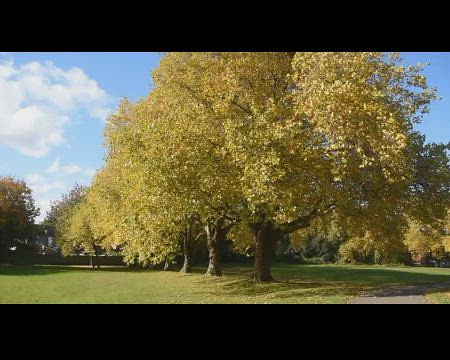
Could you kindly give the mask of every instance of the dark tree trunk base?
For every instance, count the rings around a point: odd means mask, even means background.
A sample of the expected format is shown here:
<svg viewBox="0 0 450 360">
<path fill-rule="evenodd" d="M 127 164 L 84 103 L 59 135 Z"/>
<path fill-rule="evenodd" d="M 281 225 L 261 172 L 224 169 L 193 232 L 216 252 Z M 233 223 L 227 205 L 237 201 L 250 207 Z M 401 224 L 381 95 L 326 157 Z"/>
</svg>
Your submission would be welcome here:
<svg viewBox="0 0 450 360">
<path fill-rule="evenodd" d="M 253 279 L 258 282 L 270 282 L 274 281 L 271 271 L 273 257 L 274 255 L 274 246 L 276 238 L 276 232 L 271 222 L 262 222 L 257 224 L 253 224 L 251 228 L 255 239 L 255 272 L 253 276 Z"/>
<path fill-rule="evenodd" d="M 252 280 L 256 282 L 276 282 L 276 280 L 271 276 L 273 275 L 266 276 L 262 276 L 258 275 L 255 273 L 253 273 L 250 278 Z"/>
<path fill-rule="evenodd" d="M 219 219 L 212 223 L 208 224 L 205 228 L 207 236 L 207 246 L 209 254 L 209 263 L 207 271 L 205 275 L 210 276 L 217 277 L 222 276 L 221 267 L 221 245 L 225 239 L 226 235 L 226 231 L 224 228 L 224 219 Z"/>
<path fill-rule="evenodd" d="M 180 271 L 180 273 L 189 274 L 187 273 L 192 273 L 192 268 L 193 267 L 189 266 L 184 265 Z"/>
<path fill-rule="evenodd" d="M 182 269 L 181 268 L 180 273 L 192 273 L 192 248 L 193 246 L 191 226 L 188 226 L 185 231 L 183 238 L 183 239 L 184 261 Z"/>
<path fill-rule="evenodd" d="M 170 269 L 170 265 L 169 261 L 166 260 L 164 266 L 163 271 L 169 271 Z"/>
<path fill-rule="evenodd" d="M 222 272 L 221 271 L 219 267 L 219 269 L 215 269 L 213 265 L 212 267 L 211 264 L 210 264 L 205 275 L 207 276 L 216 277 L 220 277 L 222 276 Z"/>
<path fill-rule="evenodd" d="M 185 254 L 185 258 L 184 261 L 183 266 L 180 271 L 180 273 L 185 273 L 183 274 L 192 273 L 192 263 L 191 254 L 189 253 L 187 254 Z"/>
</svg>

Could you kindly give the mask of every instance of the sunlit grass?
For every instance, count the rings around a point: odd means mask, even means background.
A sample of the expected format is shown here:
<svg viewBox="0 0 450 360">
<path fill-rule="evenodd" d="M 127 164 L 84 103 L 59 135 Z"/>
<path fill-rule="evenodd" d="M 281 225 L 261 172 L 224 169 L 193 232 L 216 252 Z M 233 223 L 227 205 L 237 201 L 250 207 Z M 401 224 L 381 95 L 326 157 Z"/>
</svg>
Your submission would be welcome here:
<svg viewBox="0 0 450 360">
<path fill-rule="evenodd" d="M 427 300 L 432 303 L 439 304 L 450 304 L 450 291 L 444 291 L 442 292 L 438 292 L 432 293 L 427 295 Z"/>
<path fill-rule="evenodd" d="M 285 265 L 277 264 L 273 272 L 277 282 L 260 284 L 250 281 L 252 266 L 248 265 L 224 266 L 224 276 L 220 278 L 210 278 L 203 275 L 205 269 L 197 268 L 194 274 L 184 275 L 177 272 L 166 272 L 150 270 L 134 270 L 118 267 L 104 268 L 100 270 L 92 270 L 86 267 L 36 266 L 0 267 L 0 303 L 345 303 L 363 290 L 374 287 L 407 284 L 418 284 L 444 282 L 450 282 L 450 269 L 406 267 L 358 266 L 323 265 Z"/>
</svg>

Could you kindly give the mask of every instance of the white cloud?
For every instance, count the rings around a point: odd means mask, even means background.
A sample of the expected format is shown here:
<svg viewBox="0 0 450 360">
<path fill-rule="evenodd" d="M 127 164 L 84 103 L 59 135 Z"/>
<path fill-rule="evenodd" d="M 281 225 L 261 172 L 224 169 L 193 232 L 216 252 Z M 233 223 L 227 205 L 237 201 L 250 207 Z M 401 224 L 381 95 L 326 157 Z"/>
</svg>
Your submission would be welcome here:
<svg viewBox="0 0 450 360">
<path fill-rule="evenodd" d="M 25 176 L 25 180 L 27 184 L 32 190 L 36 204 L 40 209 L 40 215 L 35 222 L 41 222 L 45 219 L 46 213 L 50 208 L 50 203 L 61 198 L 61 195 L 68 192 L 75 183 L 83 185 L 89 185 L 93 176 L 95 175 L 96 170 L 89 167 L 85 167 L 75 164 L 66 164 L 58 156 L 54 161 L 41 171 L 36 171 Z"/>
<path fill-rule="evenodd" d="M 81 69 L 77 68 L 66 70 L 57 67 L 51 62 L 33 62 L 19 66 L 15 66 L 12 60 L 0 61 L 0 144 L 4 144 L 18 150 L 23 154 L 38 157 L 45 156 L 51 148 L 65 143 L 64 128 L 73 112 L 81 110 L 86 111 L 90 116 L 105 120 L 105 115 L 110 112 L 107 105 L 111 100 L 107 93 Z"/>
<path fill-rule="evenodd" d="M 79 173 L 83 170 L 82 169 L 79 165 L 71 164 L 70 165 L 64 166 L 62 169 L 63 173 L 67 175 L 69 175 Z"/>
<path fill-rule="evenodd" d="M 63 193 L 67 193 L 75 183 L 83 185 L 87 185 L 91 182 L 87 177 L 91 178 L 95 174 L 95 170 L 91 168 L 83 168 L 77 165 L 71 165 L 61 166 L 60 158 L 57 158 L 46 170 L 46 175 L 45 176 L 40 173 L 31 173 L 25 176 L 25 180 L 27 184 L 33 192 L 33 198 L 35 199 L 36 205 L 40 210 L 40 215 L 36 220 L 38 223 L 43 221 L 46 215 L 47 210 L 49 210 L 51 201 L 54 201 L 60 199 Z"/>
<path fill-rule="evenodd" d="M 35 194 L 45 194 L 54 191 L 60 192 L 66 190 L 66 185 L 61 181 L 49 181 L 41 175 L 37 174 L 30 174 L 25 177 L 26 182 L 33 192 Z"/>
<path fill-rule="evenodd" d="M 38 223 L 42 222 L 45 218 L 47 213 L 50 209 L 52 200 L 54 199 L 50 199 L 44 198 L 46 199 L 37 199 L 36 202 L 36 208 L 37 206 L 40 210 L 40 214 L 39 217 L 36 218 L 36 223 Z"/>
<path fill-rule="evenodd" d="M 58 157 L 46 170 L 46 172 L 51 173 L 58 173 L 60 170 L 60 160 Z"/>
<path fill-rule="evenodd" d="M 71 175 L 84 172 L 86 175 L 90 175 L 92 170 L 92 169 L 88 168 L 84 169 L 80 166 L 76 164 L 70 164 L 62 166 L 61 167 L 61 162 L 59 157 L 55 159 L 55 160 L 46 170 L 47 173 L 62 175 Z"/>
<path fill-rule="evenodd" d="M 12 65 L 13 65 L 13 62 L 10 57 L 9 59 L 2 62 L 0 62 L 0 78 L 3 77 L 5 78 L 8 77 L 12 76 L 15 72 L 15 71 Z M 1 55 L 4 56 L 6 55 L 2 53 Z"/>
<path fill-rule="evenodd" d="M 85 169 L 84 172 L 87 176 L 92 177 L 96 174 L 96 170 L 91 168 L 87 168 L 89 169 Z"/>
<path fill-rule="evenodd" d="M 33 197 L 35 200 L 36 205 L 40 210 L 40 216 L 36 220 L 36 222 L 40 222 L 44 220 L 46 213 L 50 208 L 50 202 L 60 198 L 62 194 L 66 192 L 69 188 L 65 182 L 59 180 L 49 179 L 48 178 L 36 173 L 25 175 L 25 180 L 33 192 Z"/>
</svg>

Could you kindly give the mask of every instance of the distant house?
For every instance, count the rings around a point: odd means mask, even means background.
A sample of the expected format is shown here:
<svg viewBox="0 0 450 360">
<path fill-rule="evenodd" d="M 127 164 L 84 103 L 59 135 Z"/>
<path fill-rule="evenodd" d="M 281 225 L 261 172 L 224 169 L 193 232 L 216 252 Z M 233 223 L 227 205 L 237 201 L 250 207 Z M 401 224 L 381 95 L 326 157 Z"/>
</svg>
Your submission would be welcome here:
<svg viewBox="0 0 450 360">
<path fill-rule="evenodd" d="M 56 244 L 55 237 L 55 226 L 49 225 L 39 224 L 38 227 L 38 235 L 36 241 L 40 253 L 45 254 L 50 253 L 54 254 L 59 252 L 59 249 Z"/>
</svg>

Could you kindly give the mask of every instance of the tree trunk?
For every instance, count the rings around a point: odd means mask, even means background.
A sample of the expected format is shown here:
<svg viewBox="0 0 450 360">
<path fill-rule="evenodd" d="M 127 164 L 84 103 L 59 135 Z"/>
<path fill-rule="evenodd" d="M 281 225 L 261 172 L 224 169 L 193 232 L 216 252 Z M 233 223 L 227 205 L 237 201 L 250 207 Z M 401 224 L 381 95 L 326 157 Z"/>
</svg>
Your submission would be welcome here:
<svg viewBox="0 0 450 360">
<path fill-rule="evenodd" d="M 205 228 L 207 236 L 207 245 L 209 253 L 209 265 L 207 270 L 206 275 L 211 276 L 222 276 L 221 267 L 221 252 L 220 254 L 221 245 L 225 239 L 226 235 L 226 231 L 224 227 L 224 219 L 220 219 L 212 223 L 207 224 Z"/>
<path fill-rule="evenodd" d="M 271 271 L 272 261 L 274 253 L 275 233 L 272 222 L 263 222 L 251 225 L 252 232 L 255 238 L 256 249 L 255 250 L 255 271 L 254 280 L 261 282 L 268 282 L 274 280 Z"/>
<path fill-rule="evenodd" d="M 182 273 L 192 273 L 192 237 L 191 228 L 192 227 L 188 226 L 185 231 L 183 235 L 184 260 L 183 268 L 179 271 Z"/>
<path fill-rule="evenodd" d="M 164 266 L 163 271 L 168 271 L 170 268 L 170 263 L 167 257 L 166 257 Z"/>
</svg>

